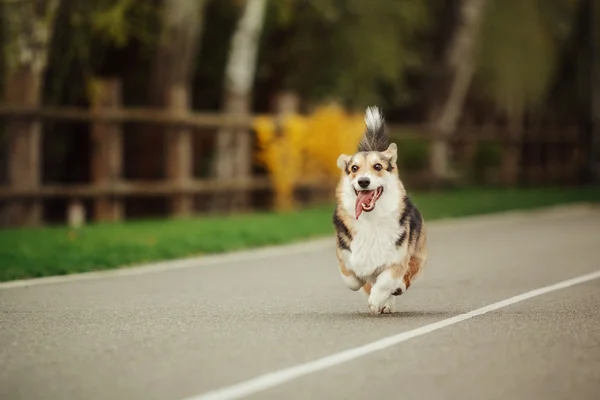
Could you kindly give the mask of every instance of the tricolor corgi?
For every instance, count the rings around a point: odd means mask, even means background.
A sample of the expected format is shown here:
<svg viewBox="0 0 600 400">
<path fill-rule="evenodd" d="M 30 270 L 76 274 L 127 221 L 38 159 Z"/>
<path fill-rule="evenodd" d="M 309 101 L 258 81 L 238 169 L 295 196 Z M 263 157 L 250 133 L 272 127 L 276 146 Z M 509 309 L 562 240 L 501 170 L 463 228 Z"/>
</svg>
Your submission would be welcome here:
<svg viewBox="0 0 600 400">
<path fill-rule="evenodd" d="M 336 253 L 343 282 L 352 290 L 356 291 L 362 288 L 368 296 L 368 306 L 373 313 L 394 313 L 395 298 L 405 292 L 422 269 L 427 259 L 427 246 L 424 220 L 420 212 L 408 196 L 404 186 L 399 177 L 397 163 L 397 145 L 389 142 L 383 115 L 378 107 L 368 107 L 365 114 L 366 129 L 354 155 L 341 154 L 337 160 L 337 165 L 341 172 L 341 177 L 336 190 L 337 205 L 333 217 L 333 223 L 337 234 Z"/>
</svg>

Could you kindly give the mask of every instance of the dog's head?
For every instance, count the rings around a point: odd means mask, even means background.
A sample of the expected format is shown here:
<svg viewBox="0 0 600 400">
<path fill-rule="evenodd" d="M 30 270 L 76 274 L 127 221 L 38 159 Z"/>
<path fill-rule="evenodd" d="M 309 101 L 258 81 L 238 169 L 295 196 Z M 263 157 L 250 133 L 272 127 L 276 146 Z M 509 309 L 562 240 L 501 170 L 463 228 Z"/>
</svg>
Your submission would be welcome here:
<svg viewBox="0 0 600 400">
<path fill-rule="evenodd" d="M 337 165 L 342 171 L 342 182 L 346 189 L 343 197 L 355 196 L 354 201 L 355 214 L 357 219 L 363 211 L 370 212 L 374 210 L 378 202 L 383 197 L 392 192 L 392 197 L 397 194 L 399 180 L 397 170 L 397 147 L 395 143 L 391 143 L 384 152 L 372 151 L 358 152 L 353 155 L 349 155 L 343 154 L 338 157 Z"/>
</svg>

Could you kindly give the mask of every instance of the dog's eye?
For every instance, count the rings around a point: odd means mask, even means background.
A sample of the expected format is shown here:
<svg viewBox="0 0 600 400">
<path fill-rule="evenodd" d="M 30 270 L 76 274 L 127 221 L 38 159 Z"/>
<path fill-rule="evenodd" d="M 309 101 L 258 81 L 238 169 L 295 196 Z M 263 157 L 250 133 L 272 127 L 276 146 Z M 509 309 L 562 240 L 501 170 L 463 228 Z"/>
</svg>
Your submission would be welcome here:
<svg viewBox="0 0 600 400">
<path fill-rule="evenodd" d="M 357 165 L 353 165 L 351 168 L 352 172 L 356 172 L 358 170 L 358 166 Z"/>
<path fill-rule="evenodd" d="M 375 164 L 374 167 L 374 169 L 377 171 L 381 171 L 383 167 L 382 166 L 382 165 L 378 163 L 379 164 Z"/>
</svg>

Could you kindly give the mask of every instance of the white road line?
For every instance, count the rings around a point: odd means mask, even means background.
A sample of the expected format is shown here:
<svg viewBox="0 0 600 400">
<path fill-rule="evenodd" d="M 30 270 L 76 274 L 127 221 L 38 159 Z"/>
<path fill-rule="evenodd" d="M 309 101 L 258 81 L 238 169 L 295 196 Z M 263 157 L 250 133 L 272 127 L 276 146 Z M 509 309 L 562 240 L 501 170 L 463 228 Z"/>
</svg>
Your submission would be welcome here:
<svg viewBox="0 0 600 400">
<path fill-rule="evenodd" d="M 458 323 L 511 305 L 541 295 L 600 278 L 600 270 L 592 273 L 566 280 L 552 285 L 540 288 L 500 301 L 478 309 L 427 325 L 354 348 L 330 355 L 313 361 L 265 374 L 249 380 L 227 387 L 196 396 L 187 398 L 186 400 L 227 400 L 238 399 L 271 388 L 312 373 L 344 363 L 395 345 L 408 340 Z"/>
</svg>

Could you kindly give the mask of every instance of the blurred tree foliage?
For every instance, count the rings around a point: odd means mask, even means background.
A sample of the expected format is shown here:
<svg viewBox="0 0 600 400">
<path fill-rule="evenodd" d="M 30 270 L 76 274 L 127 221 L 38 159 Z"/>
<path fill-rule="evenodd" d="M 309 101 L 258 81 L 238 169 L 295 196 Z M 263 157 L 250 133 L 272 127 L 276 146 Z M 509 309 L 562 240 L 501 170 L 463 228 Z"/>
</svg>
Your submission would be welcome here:
<svg viewBox="0 0 600 400">
<path fill-rule="evenodd" d="M 329 99 L 357 110 L 372 102 L 383 106 L 389 117 L 423 119 L 433 96 L 427 96 L 427 88 L 456 23 L 457 0 L 269 0 L 265 22 L 261 35 L 252 107 L 254 112 L 272 111 L 275 94 L 289 89 L 299 95 L 304 111 Z M 589 101 L 589 6 L 593 0 L 489 0 L 481 32 L 477 39 L 475 78 L 471 85 L 463 120 L 546 121 L 579 122 L 585 115 L 585 108 Z M 151 67 L 159 46 L 164 0 L 71 0 L 61 2 L 56 18 L 43 94 L 45 104 L 68 105 L 88 105 L 88 84 L 94 76 L 111 75 L 123 80 L 124 105 L 148 105 L 148 88 L 152 83 Z M 244 5 L 245 0 L 207 0 L 203 15 L 204 22 L 191 81 L 193 108 L 205 110 L 223 109 L 223 78 L 231 38 Z M 428 153 L 421 147 L 413 153 Z M 18 2 L 22 0 L 0 0 L 0 2 Z M 419 161 L 411 160 L 410 165 L 419 165 Z M 69 147 L 76 153 L 79 145 Z M 4 46 L 2 60 L 7 61 Z"/>
<path fill-rule="evenodd" d="M 330 98 L 335 99 L 350 106 L 362 107 L 366 104 L 375 103 L 381 104 L 383 100 L 382 90 L 393 93 L 394 106 L 410 101 L 410 94 L 406 87 L 405 77 L 407 71 L 421 67 L 420 49 L 416 45 L 416 38 L 430 26 L 432 22 L 427 2 L 420 0 L 390 1 L 333 0 L 272 0 L 266 35 L 261 51 L 261 77 L 277 75 L 277 85 L 284 90 L 294 90 L 309 102 Z"/>
<path fill-rule="evenodd" d="M 434 69 L 435 53 L 442 52 L 452 25 L 451 9 L 458 0 L 416 0 L 386 1 L 340 0 L 269 0 L 266 20 L 261 42 L 254 103 L 258 111 L 267 111 L 272 93 L 283 90 L 294 90 L 309 104 L 331 99 L 339 100 L 343 104 L 360 108 L 369 103 L 380 103 L 393 112 L 412 107 L 423 98 L 423 84 Z M 565 56 L 575 61 L 581 56 L 564 50 L 577 48 L 573 41 L 580 5 L 588 0 L 525 1 L 513 0 L 491 0 L 483 26 L 477 56 L 478 66 L 470 98 L 471 102 L 490 105 L 486 110 L 509 114 L 536 110 L 540 112 L 557 100 L 550 97 L 550 89 L 554 89 L 558 79 L 567 87 L 581 77 L 581 73 L 565 74 Z M 89 76 L 107 74 L 124 77 L 126 103 L 143 104 L 149 77 L 149 64 L 158 46 L 162 0 L 72 0 L 62 2 L 57 16 L 44 94 L 46 103 L 81 104 L 87 101 L 86 86 Z M 223 72 L 229 42 L 244 0 L 208 0 L 204 15 L 205 25 L 195 66 L 193 89 L 195 108 L 220 109 Z"/>
<path fill-rule="evenodd" d="M 543 109 L 560 61 L 560 52 L 573 30 L 577 0 L 557 0 L 550 3 L 543 0 L 531 0 L 527 1 L 515 0 L 491 1 L 482 30 L 478 52 L 478 66 L 476 72 L 475 92 L 484 100 L 491 101 L 499 111 L 505 114 L 509 119 L 522 118 L 525 113 L 531 112 L 539 114 Z"/>
<path fill-rule="evenodd" d="M 139 0 L 72 0 L 61 2 L 57 17 L 46 82 L 45 99 L 48 104 L 75 104 L 88 103 L 88 84 L 94 75 L 114 75 L 126 78 L 125 89 L 137 89 L 137 95 L 130 90 L 124 90 L 126 99 L 133 94 L 131 102 L 141 102 L 146 93 L 140 89 L 148 84 L 135 79 L 140 73 L 148 68 L 149 60 L 158 43 L 160 2 Z"/>
</svg>

